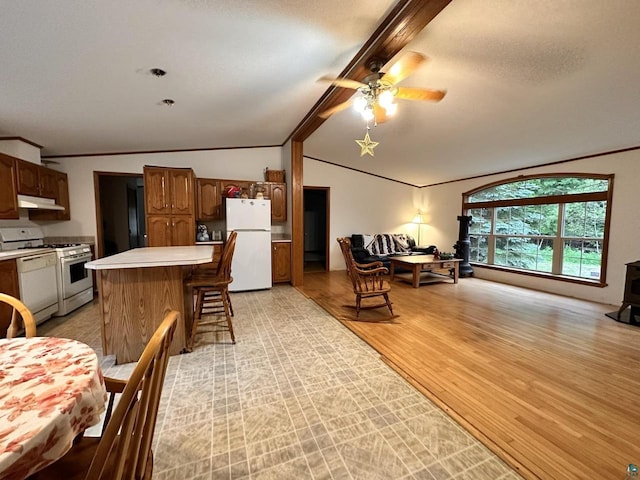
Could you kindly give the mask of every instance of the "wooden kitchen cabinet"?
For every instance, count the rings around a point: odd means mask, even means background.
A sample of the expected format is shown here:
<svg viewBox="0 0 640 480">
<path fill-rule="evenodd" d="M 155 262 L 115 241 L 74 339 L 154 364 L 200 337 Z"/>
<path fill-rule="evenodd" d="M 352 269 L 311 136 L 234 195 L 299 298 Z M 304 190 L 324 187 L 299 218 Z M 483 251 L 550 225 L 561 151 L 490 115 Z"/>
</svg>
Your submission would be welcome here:
<svg viewBox="0 0 640 480">
<path fill-rule="evenodd" d="M 277 283 L 290 282 L 291 278 L 291 242 L 272 242 L 272 282 Z"/>
<path fill-rule="evenodd" d="M 0 292 L 1 292 L 16 298 L 20 298 L 17 268 L 17 264 L 15 259 L 0 261 Z M 12 308 L 9 305 L 3 304 L 0 307 L 0 338 L 5 338 L 7 329 L 11 321 Z"/>
<path fill-rule="evenodd" d="M 35 196 L 39 196 L 40 192 L 39 176 L 38 174 L 39 166 L 30 162 L 20 160 L 16 160 L 17 182 L 17 189 L 19 194 Z"/>
<path fill-rule="evenodd" d="M 43 210 L 29 210 L 29 220 L 70 220 L 68 179 L 65 173 L 54 170 L 2 154 L 0 154 L 0 183 L 3 187 L 0 191 L 0 219 L 19 219 L 19 212 L 17 198 L 18 194 L 52 198 L 59 205 L 65 207 L 65 211 Z"/>
<path fill-rule="evenodd" d="M 145 203 L 147 214 L 194 214 L 194 176 L 193 171 L 189 168 L 176 168 L 150 167 L 144 166 L 144 173 Z"/>
<path fill-rule="evenodd" d="M 265 198 L 271 200 L 271 222 L 285 222 L 287 219 L 287 208 L 286 187 L 286 183 L 264 182 L 259 182 L 255 184 L 256 191 L 262 191 Z"/>
<path fill-rule="evenodd" d="M 57 171 L 50 169 L 46 167 L 40 167 L 38 172 L 39 180 L 40 196 L 48 198 L 57 198 L 58 194 L 58 180 Z"/>
<path fill-rule="evenodd" d="M 147 218 L 147 246 L 151 247 L 170 246 L 187 246 L 194 245 L 195 219 L 193 216 L 183 215 L 149 215 Z"/>
<path fill-rule="evenodd" d="M 17 199 L 17 191 L 15 169 L 15 158 L 0 154 L 0 185 L 2 186 L 0 189 L 0 219 L 19 219 L 19 213 Z"/>
<path fill-rule="evenodd" d="M 144 175 L 145 201 L 147 229 L 147 246 L 170 246 L 191 245 L 195 244 L 195 208 L 194 177 L 193 170 L 189 168 L 176 168 L 152 167 L 144 166 Z"/>
<path fill-rule="evenodd" d="M 198 178 L 196 181 L 196 220 L 201 221 L 219 220 L 224 217 L 222 210 L 222 196 L 221 181 L 217 179 L 212 179 Z"/>
<path fill-rule="evenodd" d="M 271 201 L 271 212 L 272 222 L 285 222 L 287 218 L 286 184 L 282 183 L 269 183 L 269 198 Z"/>
<path fill-rule="evenodd" d="M 16 159 L 17 186 L 17 190 L 19 194 L 51 198 L 55 198 L 57 193 L 57 184 L 55 171 L 45 167 L 26 161 Z"/>
<path fill-rule="evenodd" d="M 246 180 L 212 179 L 201 178 L 196 180 L 196 184 L 197 212 L 196 216 L 197 220 L 202 221 L 219 220 L 225 217 L 224 205 L 223 200 L 226 196 L 226 192 L 229 187 L 235 187 L 240 189 L 242 193 L 250 194 L 252 190 L 262 192 L 265 198 L 271 200 L 271 222 L 285 222 L 287 218 L 287 210 L 286 187 L 286 183 L 264 182 L 253 182 Z"/>
<path fill-rule="evenodd" d="M 68 182 L 68 178 L 66 173 L 47 169 L 55 187 L 55 191 L 53 197 L 56 203 L 57 204 L 64 207 L 65 211 L 43 210 L 29 210 L 29 218 L 32 220 L 71 220 Z"/>
</svg>

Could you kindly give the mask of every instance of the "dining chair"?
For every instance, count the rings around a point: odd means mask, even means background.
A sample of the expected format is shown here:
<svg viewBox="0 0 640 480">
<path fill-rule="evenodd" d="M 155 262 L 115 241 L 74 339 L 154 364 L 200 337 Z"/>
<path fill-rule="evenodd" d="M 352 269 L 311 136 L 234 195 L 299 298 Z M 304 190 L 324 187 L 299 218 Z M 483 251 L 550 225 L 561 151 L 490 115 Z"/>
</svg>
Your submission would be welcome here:
<svg viewBox="0 0 640 480">
<path fill-rule="evenodd" d="M 9 295 L 0 292 L 0 302 L 8 305 L 11 309 L 11 318 L 10 323 L 7 329 L 6 338 L 15 338 L 21 330 L 24 330 L 25 336 L 28 338 L 36 336 L 36 322 L 31 312 L 25 304 L 18 299 Z"/>
<path fill-rule="evenodd" d="M 145 348 L 136 366 L 128 380 L 105 378 L 105 384 L 111 395 L 121 394 L 118 403 L 105 428 L 102 437 L 85 437 L 80 439 L 64 457 L 42 470 L 34 474 L 29 480 L 49 480 L 54 479 L 77 480 L 133 480 L 152 479 L 153 457 L 151 447 L 157 416 L 158 407 L 165 376 L 169 354 L 169 349 L 178 321 L 179 313 L 171 310 L 164 318 Z"/>
<path fill-rule="evenodd" d="M 231 318 L 234 314 L 228 287 L 233 280 L 231 273 L 231 266 L 238 232 L 232 231 L 225 244 L 215 273 L 211 273 L 195 271 L 185 281 L 185 285 L 191 288 L 196 298 L 191 334 L 187 343 L 187 350 L 192 351 L 199 326 L 211 325 L 215 326 L 213 332 L 228 331 L 232 341 L 235 345 L 235 337 Z M 214 317 L 203 322 L 203 316 L 212 316 Z M 217 318 L 220 314 L 224 314 L 224 319 Z"/>
<path fill-rule="evenodd" d="M 348 275 L 352 283 L 353 291 L 356 296 L 356 318 L 358 318 L 361 309 L 371 309 L 387 307 L 393 316 L 392 306 L 389 298 L 390 286 L 388 282 L 384 280 L 383 275 L 388 273 L 388 269 L 383 266 L 382 262 L 375 262 L 364 264 L 360 264 L 355 261 L 351 249 L 351 240 L 347 237 L 337 238 L 339 244 L 344 258 Z M 372 298 L 382 296 L 385 302 L 372 305 L 362 306 L 362 299 Z"/>
</svg>

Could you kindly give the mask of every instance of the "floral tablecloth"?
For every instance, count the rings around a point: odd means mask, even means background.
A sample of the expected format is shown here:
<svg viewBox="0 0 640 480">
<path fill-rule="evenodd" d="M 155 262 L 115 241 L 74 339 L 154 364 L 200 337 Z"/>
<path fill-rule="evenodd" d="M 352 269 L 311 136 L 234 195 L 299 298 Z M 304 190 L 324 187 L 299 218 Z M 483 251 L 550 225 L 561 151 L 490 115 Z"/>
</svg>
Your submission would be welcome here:
<svg viewBox="0 0 640 480">
<path fill-rule="evenodd" d="M 96 353 L 88 345 L 72 340 L 59 338 L 38 337 L 32 338 L 0 339 L 0 480 L 20 480 L 60 458 L 71 448 L 74 438 L 90 426 L 97 424 L 104 409 L 107 396 Z"/>
</svg>

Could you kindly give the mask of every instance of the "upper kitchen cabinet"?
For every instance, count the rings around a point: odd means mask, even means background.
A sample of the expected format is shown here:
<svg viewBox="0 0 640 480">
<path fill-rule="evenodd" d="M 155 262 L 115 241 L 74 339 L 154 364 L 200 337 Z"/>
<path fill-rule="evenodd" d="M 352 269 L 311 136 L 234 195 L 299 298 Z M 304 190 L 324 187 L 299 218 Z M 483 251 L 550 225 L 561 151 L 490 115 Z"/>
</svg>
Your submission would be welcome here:
<svg viewBox="0 0 640 480">
<path fill-rule="evenodd" d="M 16 159 L 17 189 L 19 194 L 50 198 L 56 198 L 57 187 L 55 171 L 33 163 Z"/>
<path fill-rule="evenodd" d="M 268 191 L 271 202 L 271 210 L 272 222 L 285 222 L 287 218 L 286 184 L 282 183 L 270 183 Z"/>
<path fill-rule="evenodd" d="M 147 245 L 152 246 L 166 246 L 193 245 L 195 241 L 195 201 L 194 189 L 195 177 L 192 169 L 185 168 L 148 167 L 144 166 L 144 182 L 147 228 Z"/>
<path fill-rule="evenodd" d="M 51 198 L 54 198 L 56 204 L 64 207 L 65 211 L 41 210 L 29 210 L 29 218 L 32 220 L 70 220 L 70 206 L 67 174 L 62 172 L 47 169 L 47 182 L 51 182 L 53 191 Z"/>
<path fill-rule="evenodd" d="M 198 178 L 196 181 L 196 198 L 197 212 L 196 217 L 198 221 L 203 221 L 218 220 L 223 218 L 222 205 L 222 198 L 221 181 L 217 179 L 212 179 Z"/>
<path fill-rule="evenodd" d="M 0 185 L 3 185 L 0 189 L 0 219 L 19 219 L 19 214 L 17 196 L 15 169 L 15 162 L 13 158 L 0 154 Z"/>
<path fill-rule="evenodd" d="M 178 168 L 148 167 L 144 166 L 144 179 L 146 214 L 194 214 L 194 172 L 189 168 Z"/>
<path fill-rule="evenodd" d="M 264 182 L 260 182 L 256 184 L 256 190 L 263 192 L 264 197 L 271 201 L 271 218 L 272 222 L 285 222 L 287 219 L 287 208 L 286 187 L 286 183 Z"/>
</svg>

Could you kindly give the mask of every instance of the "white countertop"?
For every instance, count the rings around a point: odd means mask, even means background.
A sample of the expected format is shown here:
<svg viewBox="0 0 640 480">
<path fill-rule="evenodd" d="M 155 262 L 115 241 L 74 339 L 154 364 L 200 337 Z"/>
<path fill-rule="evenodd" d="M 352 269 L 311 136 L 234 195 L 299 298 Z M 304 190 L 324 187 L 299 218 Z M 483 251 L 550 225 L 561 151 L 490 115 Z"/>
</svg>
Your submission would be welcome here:
<svg viewBox="0 0 640 480">
<path fill-rule="evenodd" d="M 207 263 L 212 261 L 213 246 L 175 246 L 173 247 L 151 247 L 139 248 L 89 262 L 85 264 L 85 268 L 95 270 L 100 270 L 134 268 L 172 266 L 181 266 L 201 264 Z"/>
<path fill-rule="evenodd" d="M 55 250 L 48 248 L 30 248 L 28 249 L 12 250 L 0 252 L 0 261 L 18 258 L 37 254 L 54 252 Z"/>
</svg>

